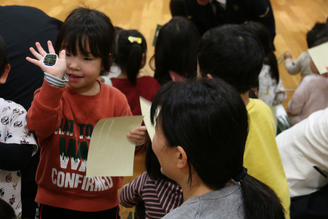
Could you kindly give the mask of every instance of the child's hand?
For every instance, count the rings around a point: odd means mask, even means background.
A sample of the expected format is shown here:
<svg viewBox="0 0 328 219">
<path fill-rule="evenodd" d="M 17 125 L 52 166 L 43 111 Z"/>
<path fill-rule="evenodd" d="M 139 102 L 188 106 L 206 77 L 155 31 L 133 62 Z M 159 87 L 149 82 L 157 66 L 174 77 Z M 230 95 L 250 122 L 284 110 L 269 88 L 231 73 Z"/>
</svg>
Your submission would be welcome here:
<svg viewBox="0 0 328 219">
<path fill-rule="evenodd" d="M 292 59 L 292 55 L 291 52 L 288 51 L 284 53 L 284 59 L 285 59 L 289 58 Z"/>
<path fill-rule="evenodd" d="M 57 64 L 54 66 L 47 66 L 43 64 L 43 58 L 47 53 L 42 47 L 39 42 L 36 42 L 35 44 L 37 48 L 38 52 L 32 47 L 30 47 L 30 52 L 34 55 L 36 59 L 33 59 L 29 57 L 26 57 L 26 60 L 40 67 L 43 71 L 61 79 L 62 79 L 66 69 L 66 62 L 65 60 L 66 54 L 65 50 L 62 50 L 59 54 L 58 61 L 57 59 Z M 55 51 L 51 42 L 52 41 L 48 41 L 48 49 L 50 54 L 55 54 Z"/>
<path fill-rule="evenodd" d="M 127 136 L 129 139 L 137 144 L 141 144 L 145 142 L 146 141 L 148 136 L 146 127 L 145 126 L 141 126 L 137 128 L 129 133 L 128 134 Z"/>
</svg>

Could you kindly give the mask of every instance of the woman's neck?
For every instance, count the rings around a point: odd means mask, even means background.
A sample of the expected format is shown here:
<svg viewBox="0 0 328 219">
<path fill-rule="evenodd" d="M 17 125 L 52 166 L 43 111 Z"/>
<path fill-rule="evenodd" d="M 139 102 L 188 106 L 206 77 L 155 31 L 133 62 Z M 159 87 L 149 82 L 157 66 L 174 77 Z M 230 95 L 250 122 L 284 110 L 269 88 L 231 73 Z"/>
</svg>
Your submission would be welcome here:
<svg viewBox="0 0 328 219">
<path fill-rule="evenodd" d="M 184 201 L 188 200 L 188 199 L 206 194 L 210 192 L 215 191 L 208 187 L 202 182 L 199 180 L 195 180 L 197 179 L 193 178 L 191 186 L 189 182 L 188 182 L 182 185 L 180 184 L 181 187 L 183 191 L 183 195 Z"/>
</svg>

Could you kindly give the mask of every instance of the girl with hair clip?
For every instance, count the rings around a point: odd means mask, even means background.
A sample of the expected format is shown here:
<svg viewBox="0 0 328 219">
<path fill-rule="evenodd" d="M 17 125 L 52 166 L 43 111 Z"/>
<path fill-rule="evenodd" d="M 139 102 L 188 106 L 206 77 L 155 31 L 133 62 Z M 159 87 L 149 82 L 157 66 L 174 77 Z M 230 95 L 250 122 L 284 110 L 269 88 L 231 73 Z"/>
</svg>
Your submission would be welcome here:
<svg viewBox="0 0 328 219">
<path fill-rule="evenodd" d="M 155 61 L 155 73 L 154 77 L 158 80 L 161 85 L 169 81 L 180 81 L 186 78 L 192 78 L 196 76 L 197 64 L 197 47 L 199 43 L 200 37 L 194 25 L 186 18 L 177 16 L 173 18 L 160 29 L 156 43 L 155 48 L 155 53 L 150 62 Z"/>
<path fill-rule="evenodd" d="M 183 200 L 183 196 L 181 187 L 177 183 L 163 175 L 160 170 L 160 165 L 158 160 L 151 146 L 150 145 L 147 149 L 145 164 L 146 164 L 146 171 L 141 175 L 135 178 L 131 183 L 124 185 L 120 193 L 120 204 L 126 207 L 131 207 L 136 206 L 136 212 L 139 218 L 144 218 L 148 219 L 153 218 L 161 218 L 174 209 L 182 204 Z M 140 212 L 137 206 L 143 203 L 144 203 L 144 212 Z M 145 215 L 144 217 L 140 217 L 141 213 Z"/>
<path fill-rule="evenodd" d="M 271 108 L 276 105 L 281 103 L 285 100 L 287 96 L 279 76 L 278 66 L 276 57 L 274 53 L 274 49 L 272 43 L 272 37 L 269 31 L 265 26 L 260 23 L 254 22 L 249 22 L 243 25 L 255 34 L 259 40 L 261 44 L 264 51 L 264 63 L 258 78 L 257 84 L 258 89 L 257 96 Z"/>
<path fill-rule="evenodd" d="M 155 78 L 149 76 L 145 76 L 139 77 L 139 70 L 144 67 L 146 60 L 147 43 L 143 35 L 139 31 L 135 30 L 121 30 L 118 34 L 116 39 L 116 43 L 115 62 L 121 69 L 120 75 L 116 78 L 111 79 L 114 87 L 118 88 L 121 92 L 125 94 L 128 100 L 133 115 L 141 115 L 141 110 L 139 100 L 140 96 L 152 102 L 152 100 L 157 92 L 160 88 L 160 85 Z"/>
<path fill-rule="evenodd" d="M 155 97 L 151 109 L 151 121 L 157 125 L 152 147 L 159 161 L 162 173 L 178 183 L 183 191 L 184 204 L 172 211 L 163 218 L 206 218 L 210 219 L 214 218 L 271 219 L 284 219 L 283 208 L 277 196 L 269 187 L 247 174 L 247 169 L 243 167 L 245 145 L 248 133 L 248 115 L 243 100 L 233 87 L 219 79 L 201 79 L 197 80 L 187 80 L 180 82 L 171 83 L 161 88 Z"/>
<path fill-rule="evenodd" d="M 27 128 L 36 132 L 41 150 L 39 164 L 36 176 L 38 187 L 36 201 L 39 205 L 39 218 L 45 219 L 50 218 L 77 218 L 81 219 L 98 218 L 119 218 L 119 199 L 117 190 L 122 186 L 123 177 L 104 176 L 98 177 L 86 177 L 87 157 L 91 135 L 94 127 L 99 120 L 106 118 L 126 116 L 132 115 L 127 99 L 120 91 L 108 85 L 102 83 L 97 79 L 101 73 L 109 70 L 111 63 L 111 54 L 114 42 L 114 28 L 109 18 L 100 11 L 80 7 L 73 10 L 66 19 L 58 34 L 55 49 L 48 40 L 48 49 L 51 57 L 56 57 L 55 53 L 60 54 L 56 64 L 49 66 L 44 61 L 49 55 L 38 42 L 36 45 L 38 52 L 31 47 L 30 50 L 36 59 L 27 57 L 28 61 L 40 67 L 45 73 L 45 79 L 41 88 L 35 92 L 33 101 L 27 116 Z M 127 137 L 136 144 L 137 148 L 142 148 L 147 138 L 146 128 L 142 126 L 128 133 Z"/>
</svg>

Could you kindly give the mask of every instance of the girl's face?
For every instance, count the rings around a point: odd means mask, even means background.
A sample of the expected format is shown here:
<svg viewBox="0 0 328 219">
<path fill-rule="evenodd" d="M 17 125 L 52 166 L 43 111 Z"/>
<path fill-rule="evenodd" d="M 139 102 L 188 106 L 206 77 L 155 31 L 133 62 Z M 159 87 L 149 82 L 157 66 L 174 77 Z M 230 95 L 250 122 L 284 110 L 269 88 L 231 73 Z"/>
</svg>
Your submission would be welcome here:
<svg viewBox="0 0 328 219">
<path fill-rule="evenodd" d="M 95 57 L 89 52 L 88 56 L 84 56 L 80 51 L 77 51 L 77 55 L 75 56 L 67 52 L 66 55 L 66 74 L 69 79 L 68 85 L 72 89 L 78 93 L 85 95 L 94 95 L 98 93 L 100 89 L 99 85 L 96 79 L 97 79 L 101 72 L 104 68 L 102 64 L 102 59 L 99 57 Z M 91 51 L 88 47 L 86 51 Z"/>
<path fill-rule="evenodd" d="M 176 180 L 175 174 L 176 172 L 177 161 L 178 151 L 176 147 L 168 147 L 167 144 L 166 139 L 163 133 L 159 123 L 156 124 L 154 139 L 153 137 L 152 148 L 153 150 L 158 159 L 161 166 L 161 172 L 169 178 L 173 180 Z"/>
</svg>

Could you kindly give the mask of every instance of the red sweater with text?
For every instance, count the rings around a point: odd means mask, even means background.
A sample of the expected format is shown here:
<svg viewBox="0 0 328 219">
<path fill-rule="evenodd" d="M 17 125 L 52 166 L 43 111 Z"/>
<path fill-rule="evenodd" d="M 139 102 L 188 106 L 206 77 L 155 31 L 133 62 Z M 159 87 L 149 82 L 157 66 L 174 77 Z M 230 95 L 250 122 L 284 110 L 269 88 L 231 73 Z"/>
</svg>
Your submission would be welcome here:
<svg viewBox="0 0 328 219">
<path fill-rule="evenodd" d="M 117 89 L 101 83 L 101 88 L 99 93 L 93 96 L 87 96 L 77 93 L 68 87 L 60 88 L 53 87 L 44 81 L 42 87 L 36 91 L 32 105 L 28 112 L 27 119 L 27 125 L 29 130 L 36 132 L 41 150 L 40 161 L 37 171 L 36 180 L 38 187 L 36 198 L 36 202 L 51 206 L 79 211 L 85 211 L 89 212 L 100 211 L 112 208 L 118 206 L 119 200 L 117 191 L 122 185 L 123 177 L 85 177 L 86 169 L 88 149 L 92 131 L 98 121 L 105 118 L 124 116 L 128 116 L 132 115 L 126 97 Z"/>
</svg>

